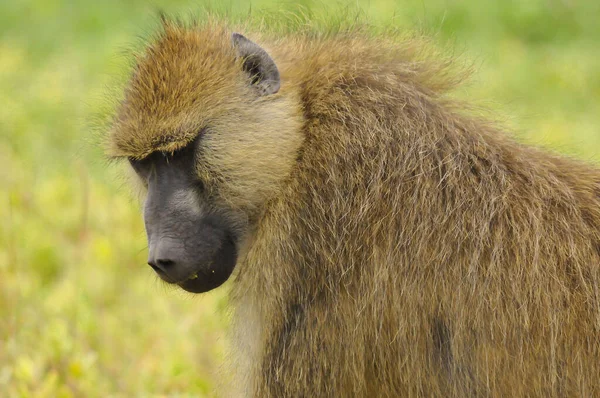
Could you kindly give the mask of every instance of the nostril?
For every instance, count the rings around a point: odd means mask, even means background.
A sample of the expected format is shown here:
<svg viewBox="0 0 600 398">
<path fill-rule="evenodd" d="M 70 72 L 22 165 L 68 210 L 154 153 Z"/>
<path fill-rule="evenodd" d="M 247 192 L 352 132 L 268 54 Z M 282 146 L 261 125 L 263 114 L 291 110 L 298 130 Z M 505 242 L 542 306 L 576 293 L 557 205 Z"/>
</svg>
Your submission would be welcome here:
<svg viewBox="0 0 600 398">
<path fill-rule="evenodd" d="M 154 271 L 160 274 L 164 274 L 169 270 L 167 269 L 172 268 L 175 263 L 174 261 L 166 259 L 157 259 L 159 260 L 152 261 L 148 261 L 148 265 L 150 265 Z"/>
<path fill-rule="evenodd" d="M 169 268 L 173 266 L 175 263 L 174 261 L 166 259 L 160 259 L 155 262 L 157 262 L 157 266 L 164 271 Z"/>
<path fill-rule="evenodd" d="M 148 261 L 148 265 L 150 265 L 154 271 L 158 273 L 159 272 L 163 272 L 156 266 L 155 262 L 151 261 Z"/>
</svg>

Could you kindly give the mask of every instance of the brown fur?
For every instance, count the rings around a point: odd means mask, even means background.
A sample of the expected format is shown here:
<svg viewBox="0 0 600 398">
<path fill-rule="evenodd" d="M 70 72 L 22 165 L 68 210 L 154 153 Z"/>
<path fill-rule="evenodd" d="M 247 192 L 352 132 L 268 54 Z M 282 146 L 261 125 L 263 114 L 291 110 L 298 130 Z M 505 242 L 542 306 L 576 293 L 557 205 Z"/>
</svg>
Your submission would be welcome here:
<svg viewBox="0 0 600 398">
<path fill-rule="evenodd" d="M 110 134 L 110 155 L 143 157 L 156 150 L 175 150 L 193 139 L 205 126 L 209 128 L 196 169 L 217 198 L 253 219 L 232 283 L 232 303 L 237 309 L 234 321 L 236 386 L 240 395 L 260 397 L 537 396 L 600 396 L 600 171 L 595 167 L 518 144 L 493 125 L 460 112 L 460 107 L 443 95 L 453 85 L 441 64 L 421 58 L 418 41 L 372 38 L 357 32 L 316 36 L 298 34 L 280 38 L 242 32 L 268 50 L 282 74 L 281 92 L 260 98 L 250 88 L 230 43 L 230 27 L 213 22 L 189 29 L 167 22 L 163 33 L 140 58 Z"/>
</svg>

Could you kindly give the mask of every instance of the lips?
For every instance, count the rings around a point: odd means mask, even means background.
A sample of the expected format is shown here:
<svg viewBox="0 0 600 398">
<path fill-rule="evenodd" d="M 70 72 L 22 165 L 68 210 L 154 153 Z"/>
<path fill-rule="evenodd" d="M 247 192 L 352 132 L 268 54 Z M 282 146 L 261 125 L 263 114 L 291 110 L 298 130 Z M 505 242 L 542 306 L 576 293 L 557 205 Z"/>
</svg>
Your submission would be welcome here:
<svg viewBox="0 0 600 398">
<path fill-rule="evenodd" d="M 193 273 L 185 280 L 176 284 L 186 291 L 193 293 L 201 293 L 209 291 L 218 287 L 224 283 L 229 278 L 235 267 L 237 259 L 237 250 L 233 239 L 229 237 L 223 241 L 223 243 L 207 269 L 201 269 Z"/>
<path fill-rule="evenodd" d="M 187 291 L 193 293 L 201 293 L 209 291 L 223 284 L 228 278 L 231 273 L 225 266 L 221 265 L 223 271 L 219 272 L 213 269 L 209 272 L 197 272 L 187 279 L 185 281 L 177 283 L 178 286 Z M 232 266 L 231 270 L 233 270 Z"/>
</svg>

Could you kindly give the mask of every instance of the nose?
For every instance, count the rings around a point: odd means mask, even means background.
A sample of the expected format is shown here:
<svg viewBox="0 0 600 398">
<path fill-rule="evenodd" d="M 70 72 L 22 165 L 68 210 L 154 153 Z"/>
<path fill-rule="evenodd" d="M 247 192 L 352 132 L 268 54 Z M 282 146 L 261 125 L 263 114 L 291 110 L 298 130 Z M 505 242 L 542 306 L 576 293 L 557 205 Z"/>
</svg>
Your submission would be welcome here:
<svg viewBox="0 0 600 398">
<path fill-rule="evenodd" d="M 157 274 L 164 280 L 171 283 L 177 283 L 186 278 L 187 267 L 184 261 L 181 261 L 181 257 L 177 255 L 180 247 L 174 242 L 167 240 L 162 240 L 158 242 L 150 244 L 149 251 L 148 263 Z"/>
<path fill-rule="evenodd" d="M 157 259 L 149 258 L 148 261 L 148 265 L 150 265 L 153 269 L 153 270 L 159 274 L 167 275 L 169 274 L 169 270 L 175 267 L 175 261 L 168 259 L 163 259 L 161 258 Z"/>
</svg>

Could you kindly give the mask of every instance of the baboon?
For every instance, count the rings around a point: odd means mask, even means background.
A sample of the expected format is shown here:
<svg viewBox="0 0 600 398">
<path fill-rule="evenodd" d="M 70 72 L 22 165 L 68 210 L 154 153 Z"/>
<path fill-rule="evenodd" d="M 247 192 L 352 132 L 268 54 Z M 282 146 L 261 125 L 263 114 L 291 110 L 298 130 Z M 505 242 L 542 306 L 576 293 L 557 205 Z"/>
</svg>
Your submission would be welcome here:
<svg viewBox="0 0 600 398">
<path fill-rule="evenodd" d="M 372 34 L 360 27 L 322 33 L 305 31 L 277 35 L 249 27 L 242 31 L 216 19 L 191 25 L 164 19 L 160 32 L 138 57 L 107 136 L 108 156 L 127 159 L 145 188 L 144 217 L 149 246 L 148 263 L 162 279 L 193 293 L 207 292 L 230 279 L 230 300 L 233 310 L 233 394 L 251 397 L 451 397 L 600 396 L 600 170 L 595 166 L 518 143 L 494 123 L 476 115 L 450 94 L 460 80 L 447 62 L 424 49 L 421 39 Z"/>
</svg>

